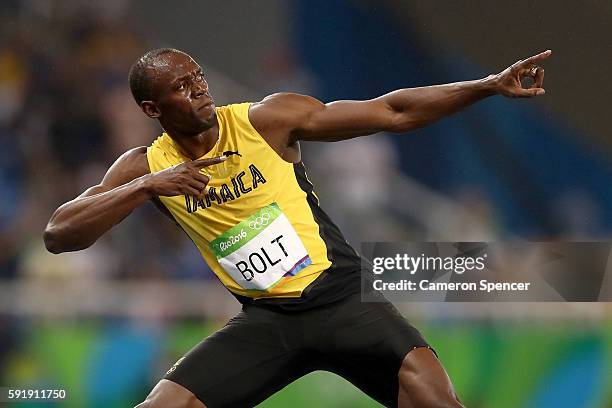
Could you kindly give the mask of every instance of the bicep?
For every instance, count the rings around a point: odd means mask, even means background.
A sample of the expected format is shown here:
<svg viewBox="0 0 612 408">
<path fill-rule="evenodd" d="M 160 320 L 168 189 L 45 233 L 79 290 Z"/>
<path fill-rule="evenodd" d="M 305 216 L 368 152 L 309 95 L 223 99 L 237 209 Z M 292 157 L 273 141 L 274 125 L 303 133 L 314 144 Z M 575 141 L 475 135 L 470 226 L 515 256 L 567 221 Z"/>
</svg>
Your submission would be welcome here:
<svg viewBox="0 0 612 408">
<path fill-rule="evenodd" d="M 312 111 L 308 117 L 295 132 L 297 140 L 333 141 L 342 140 L 371 134 L 392 129 L 396 118 L 393 110 L 380 98 L 370 100 L 360 101 L 343 100 L 321 105 Z"/>
<path fill-rule="evenodd" d="M 333 141 L 342 140 L 388 130 L 392 130 L 397 119 L 396 113 L 382 97 L 363 101 L 342 100 L 325 104 L 313 97 L 295 94 L 274 94 L 259 102 L 252 110 L 252 115 L 259 128 L 280 134 L 288 144 L 301 140 L 320 141 Z"/>
<path fill-rule="evenodd" d="M 109 191 L 127 183 L 150 172 L 146 156 L 146 147 L 137 147 L 126 152 L 119 157 L 111 166 L 107 171 L 100 183 L 89 188 L 76 198 L 83 198 L 92 196 Z"/>
</svg>

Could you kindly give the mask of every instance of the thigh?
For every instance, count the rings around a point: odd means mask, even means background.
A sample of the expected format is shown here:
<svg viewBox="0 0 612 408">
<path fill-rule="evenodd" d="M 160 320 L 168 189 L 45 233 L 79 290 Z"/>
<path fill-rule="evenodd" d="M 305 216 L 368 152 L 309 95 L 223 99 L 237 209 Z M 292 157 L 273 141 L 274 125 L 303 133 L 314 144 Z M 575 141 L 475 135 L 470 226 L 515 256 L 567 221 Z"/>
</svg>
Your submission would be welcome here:
<svg viewBox="0 0 612 408">
<path fill-rule="evenodd" d="M 420 332 L 405 319 L 390 302 L 362 302 L 359 293 L 357 295 L 339 305 L 330 317 L 330 321 L 333 326 L 333 339 L 332 346 L 327 352 L 329 365 L 327 369 L 344 377 L 374 399 L 386 406 L 397 406 L 399 387 L 398 374 L 404 358 L 414 348 L 429 347 Z"/>
<path fill-rule="evenodd" d="M 306 358 L 299 343 L 294 336 L 296 331 L 290 329 L 291 321 L 274 312 L 251 306 L 229 321 L 224 327 L 207 338 L 192 349 L 169 370 L 164 378 L 183 386 L 195 394 L 208 408 L 223 407 L 251 407 L 262 401 L 289 383 L 310 371 Z"/>
<path fill-rule="evenodd" d="M 204 404 L 190 391 L 180 385 L 166 379 L 162 379 L 153 389 L 144 401 L 134 408 L 206 408 Z"/>
</svg>

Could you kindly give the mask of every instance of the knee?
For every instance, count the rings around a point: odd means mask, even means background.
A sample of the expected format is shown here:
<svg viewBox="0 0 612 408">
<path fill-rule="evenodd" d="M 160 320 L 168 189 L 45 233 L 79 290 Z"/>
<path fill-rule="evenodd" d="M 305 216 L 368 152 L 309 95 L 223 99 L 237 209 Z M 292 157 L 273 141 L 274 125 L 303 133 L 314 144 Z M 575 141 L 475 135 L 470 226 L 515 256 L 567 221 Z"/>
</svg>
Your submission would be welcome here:
<svg viewBox="0 0 612 408">
<path fill-rule="evenodd" d="M 156 406 L 154 401 L 148 396 L 146 400 L 135 406 L 134 408 L 155 408 Z"/>
<path fill-rule="evenodd" d="M 453 390 L 434 386 L 423 382 L 418 376 L 404 375 L 400 375 L 400 385 L 399 408 L 464 408 L 464 405 L 461 404 Z"/>
<path fill-rule="evenodd" d="M 446 372 L 431 350 L 424 348 L 412 350 L 402 363 L 398 376 L 400 392 L 398 399 L 399 408 L 462 408 L 464 407 L 459 400 L 455 392 L 451 382 Z"/>
<path fill-rule="evenodd" d="M 163 380 L 158 383 L 147 397 L 147 399 L 133 408 L 207 408 L 195 395 L 185 388 L 169 380 Z"/>
</svg>

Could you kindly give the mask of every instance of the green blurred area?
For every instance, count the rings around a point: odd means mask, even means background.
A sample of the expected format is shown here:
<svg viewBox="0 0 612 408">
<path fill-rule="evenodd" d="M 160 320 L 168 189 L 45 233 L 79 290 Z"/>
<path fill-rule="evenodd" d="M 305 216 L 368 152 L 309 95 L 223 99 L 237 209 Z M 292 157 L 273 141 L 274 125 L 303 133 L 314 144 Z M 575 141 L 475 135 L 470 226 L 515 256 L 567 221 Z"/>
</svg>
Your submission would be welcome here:
<svg viewBox="0 0 612 408">
<path fill-rule="evenodd" d="M 436 350 L 448 371 L 463 402 L 469 407 L 493 407 L 500 408 L 566 406 L 591 408 L 612 406 L 612 379 L 610 373 L 612 365 L 612 324 L 588 325 L 567 322 L 525 323 L 456 322 L 451 320 L 416 324 Z M 132 406 L 139 402 L 169 367 L 188 350 L 219 327 L 219 323 L 185 321 L 163 326 L 144 327 L 114 322 L 63 323 L 50 321 L 33 321 L 22 327 L 18 345 L 10 351 L 0 373 L 3 386 L 53 386 L 67 389 L 68 397 L 65 401 L 49 403 L 11 403 L 10 407 L 59 407 L 64 408 L 101 407 L 114 408 Z M 375 407 L 379 405 L 342 378 L 327 372 L 314 372 L 295 382 L 260 405 L 265 408 L 288 407 Z"/>
</svg>

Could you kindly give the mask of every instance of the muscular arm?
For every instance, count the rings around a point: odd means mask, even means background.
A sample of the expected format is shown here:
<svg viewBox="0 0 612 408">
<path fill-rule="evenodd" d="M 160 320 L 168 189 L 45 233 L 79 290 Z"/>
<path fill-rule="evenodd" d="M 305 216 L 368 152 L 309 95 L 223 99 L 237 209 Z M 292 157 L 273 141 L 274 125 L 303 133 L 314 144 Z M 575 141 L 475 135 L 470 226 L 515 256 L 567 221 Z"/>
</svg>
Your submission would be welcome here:
<svg viewBox="0 0 612 408">
<path fill-rule="evenodd" d="M 158 196 L 174 196 L 186 194 L 201 197 L 209 181 L 209 177 L 201 173 L 202 168 L 222 162 L 227 157 L 216 157 L 185 162 L 155 173 L 151 173 L 147 162 L 145 146 L 130 150 L 121 156 L 110 168 L 100 184 L 90 188 L 73 200 L 62 205 L 53 214 L 44 232 L 45 247 L 51 252 L 58 253 L 83 249 L 88 247 L 107 231 L 126 217 L 136 208 L 151 199 L 165 215 L 169 215 L 158 201 Z"/>
<path fill-rule="evenodd" d="M 254 126 L 268 137 L 277 151 L 300 140 L 325 141 L 337 141 L 382 131 L 402 133 L 425 126 L 462 109 L 488 96 L 499 94 L 509 97 L 529 97 L 544 94 L 542 87 L 544 72 L 542 68 L 533 69 L 537 63 L 550 55 L 550 50 L 519 61 L 498 74 L 489 76 L 484 79 L 418 88 L 400 89 L 371 100 L 359 101 L 337 101 L 326 104 L 307 96 L 292 94 L 274 94 L 251 107 L 250 116 Z M 521 87 L 521 79 L 527 76 L 534 78 L 534 83 L 528 90 Z"/>
<path fill-rule="evenodd" d="M 78 197 L 62 205 L 54 212 L 44 232 L 45 245 L 50 252 L 58 253 L 83 249 L 93 244 L 99 237 L 141 205 L 152 197 L 142 176 L 149 173 L 145 147 L 139 147 L 122 154 L 110 168 L 101 183 L 88 189 Z"/>
</svg>

